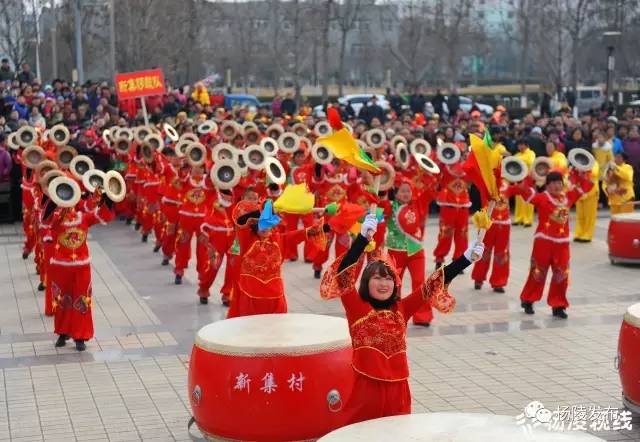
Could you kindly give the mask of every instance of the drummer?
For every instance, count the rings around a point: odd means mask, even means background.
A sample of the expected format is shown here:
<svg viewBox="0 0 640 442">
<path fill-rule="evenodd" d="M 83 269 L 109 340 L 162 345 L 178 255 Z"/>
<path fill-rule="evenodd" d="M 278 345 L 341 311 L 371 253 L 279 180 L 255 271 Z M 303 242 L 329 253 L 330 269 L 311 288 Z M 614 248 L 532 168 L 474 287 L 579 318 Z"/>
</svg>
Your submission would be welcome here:
<svg viewBox="0 0 640 442">
<path fill-rule="evenodd" d="M 409 373 L 406 352 L 406 329 L 408 321 L 416 311 L 427 302 L 442 312 L 451 312 L 455 305 L 455 300 L 448 292 L 448 286 L 455 276 L 483 254 L 484 245 L 477 241 L 461 256 L 445 267 L 441 267 L 407 297 L 400 299 L 400 277 L 391 258 L 381 255 L 371 259 L 365 268 L 358 290 L 355 285 L 363 262 L 364 251 L 369 241 L 368 237 L 377 230 L 377 217 L 369 213 L 362 224 L 360 233 L 347 253 L 333 263 L 324 276 L 321 283 L 321 296 L 325 299 L 340 297 L 345 308 L 354 350 L 352 363 L 356 377 L 354 388 L 347 410 L 351 423 L 382 417 L 411 413 L 411 398 L 408 381 Z"/>
<path fill-rule="evenodd" d="M 614 155 L 614 163 L 609 165 L 605 182 L 604 190 L 608 197 L 611 214 L 629 213 L 634 211 L 634 206 L 632 202 L 635 196 L 634 187 L 633 167 L 626 162 L 629 156 L 624 152 L 620 152 Z"/>
</svg>

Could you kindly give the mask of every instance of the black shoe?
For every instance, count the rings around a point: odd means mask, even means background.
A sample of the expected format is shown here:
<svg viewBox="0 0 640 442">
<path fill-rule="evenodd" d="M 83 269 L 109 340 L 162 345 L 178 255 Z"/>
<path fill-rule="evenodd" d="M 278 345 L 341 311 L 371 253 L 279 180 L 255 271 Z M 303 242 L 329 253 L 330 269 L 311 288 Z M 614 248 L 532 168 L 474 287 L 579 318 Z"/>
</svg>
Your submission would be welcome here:
<svg viewBox="0 0 640 442">
<path fill-rule="evenodd" d="M 523 308 L 525 313 L 531 315 L 535 313 L 534 309 L 533 308 L 533 304 L 528 302 L 523 302 L 525 301 L 521 302 L 521 307 Z"/>
<path fill-rule="evenodd" d="M 126 225 L 131 225 L 132 221 L 132 218 L 128 218 L 127 220 L 126 218 Z"/>
<path fill-rule="evenodd" d="M 495 293 L 505 293 L 505 289 L 502 287 L 497 287 L 493 288 L 493 290 Z"/>
<path fill-rule="evenodd" d="M 223 298 L 222 301 L 221 300 L 223 306 L 228 307 L 229 307 L 230 303 L 229 299 L 227 298 Z"/>
<path fill-rule="evenodd" d="M 161 249 L 161 245 L 156 245 L 153 250 L 154 253 L 156 253 Z"/>
<path fill-rule="evenodd" d="M 314 278 L 317 279 L 321 279 L 321 271 L 319 270 L 315 270 L 314 273 Z"/>
<path fill-rule="evenodd" d="M 565 308 L 560 307 L 558 308 L 553 308 L 552 310 L 552 314 L 555 318 L 556 317 L 563 319 L 567 319 L 569 317 L 568 316 L 565 311 Z"/>
<path fill-rule="evenodd" d="M 55 347 L 63 347 L 66 345 L 66 341 L 70 338 L 66 335 L 62 334 L 61 336 L 60 334 L 55 344 Z"/>
<path fill-rule="evenodd" d="M 148 234 L 143 234 L 141 240 L 144 244 L 145 243 L 148 241 Z"/>
<path fill-rule="evenodd" d="M 161 265 L 163 266 L 167 266 L 169 263 L 169 258 L 163 258 Z"/>
<path fill-rule="evenodd" d="M 520 222 L 513 222 L 512 225 L 514 226 L 518 226 L 523 224 Z"/>
<path fill-rule="evenodd" d="M 206 297 L 202 297 L 198 298 L 200 299 L 200 304 L 208 304 L 208 298 Z"/>
<path fill-rule="evenodd" d="M 441 266 L 442 268 L 443 263 L 441 262 L 437 262 L 436 260 L 435 266 L 435 270 L 438 270 Z"/>
<path fill-rule="evenodd" d="M 85 351 L 86 349 L 85 341 L 83 340 L 75 340 L 75 346 L 77 351 Z"/>
<path fill-rule="evenodd" d="M 523 224 L 523 227 L 525 228 L 529 228 L 533 225 L 531 224 Z"/>
<path fill-rule="evenodd" d="M 22 259 L 25 260 L 28 258 L 29 254 L 29 252 L 23 252 L 22 255 Z"/>
<path fill-rule="evenodd" d="M 305 259 L 304 262 L 308 264 L 313 263 L 313 260 L 309 260 Z"/>
<path fill-rule="evenodd" d="M 177 286 L 178 285 L 182 284 L 182 275 L 175 275 L 175 279 L 174 282 Z"/>
<path fill-rule="evenodd" d="M 289 261 L 292 262 L 296 262 L 297 260 L 297 258 L 290 258 Z"/>
<path fill-rule="evenodd" d="M 423 327 L 427 328 L 430 327 L 430 323 L 428 322 L 414 322 L 414 325 Z"/>
<path fill-rule="evenodd" d="M 38 291 L 43 291 L 45 290 L 45 286 L 43 282 L 40 282 L 38 287 Z"/>
<path fill-rule="evenodd" d="M 482 287 L 482 282 L 475 282 L 474 285 L 474 289 L 476 290 L 480 290 Z"/>
<path fill-rule="evenodd" d="M 134 226 L 134 228 L 136 231 L 140 229 L 141 225 L 142 224 L 136 223 Z"/>
</svg>

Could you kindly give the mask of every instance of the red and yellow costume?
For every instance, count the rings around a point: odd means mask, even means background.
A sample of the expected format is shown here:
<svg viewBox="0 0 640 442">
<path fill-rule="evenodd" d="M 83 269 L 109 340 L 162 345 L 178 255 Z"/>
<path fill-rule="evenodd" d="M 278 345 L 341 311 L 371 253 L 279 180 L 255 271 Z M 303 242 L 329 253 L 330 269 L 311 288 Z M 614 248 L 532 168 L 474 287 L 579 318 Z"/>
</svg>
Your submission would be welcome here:
<svg viewBox="0 0 640 442">
<path fill-rule="evenodd" d="M 313 171 L 313 166 L 310 162 L 301 166 L 293 166 L 289 172 L 289 182 L 293 185 L 306 183 L 305 184 L 310 185 Z M 305 229 L 313 225 L 314 217 L 312 213 L 304 215 L 292 214 L 284 214 L 283 220 L 288 230 L 297 230 L 301 221 Z M 309 262 L 313 260 L 317 252 L 310 241 L 305 241 L 303 254 L 305 261 Z M 290 244 L 286 244 L 284 249 L 285 259 L 290 260 L 297 260 L 298 256 L 297 246 Z"/>
<path fill-rule="evenodd" d="M 205 269 L 199 273 L 199 288 L 198 292 L 200 297 L 209 297 L 209 290 L 214 281 L 221 266 L 223 258 L 226 256 L 227 262 L 227 267 L 225 273 L 225 283 L 222 288 L 223 301 L 229 299 L 231 292 L 231 286 L 230 281 L 233 274 L 232 258 L 230 254 L 234 242 L 235 234 L 234 225 L 232 219 L 232 212 L 233 206 L 231 202 L 223 199 L 219 194 L 217 201 L 213 204 L 213 208 L 206 217 L 201 226 L 201 235 L 206 238 L 209 261 Z"/>
<path fill-rule="evenodd" d="M 407 204 L 401 204 L 395 200 L 392 204 L 392 212 L 388 222 L 387 234 L 385 243 L 389 254 L 394 260 L 401 282 L 405 271 L 407 268 L 411 276 L 412 292 L 417 290 L 425 280 L 425 268 L 426 260 L 423 246 L 424 228 L 433 196 L 429 188 L 424 187 L 419 192 L 410 180 L 404 178 L 400 185 L 409 185 L 412 190 L 412 201 Z M 433 313 L 430 305 L 426 303 L 413 315 L 413 323 L 418 324 L 427 324 L 433 321 Z"/>
<path fill-rule="evenodd" d="M 483 240 L 485 247 L 482 258 L 474 264 L 471 277 L 475 283 L 480 284 L 485 281 L 490 267 L 493 254 L 493 263 L 491 275 L 489 282 L 492 288 L 502 288 L 506 286 L 508 281 L 510 266 L 510 254 L 509 250 L 511 226 L 512 222 L 510 216 L 509 199 L 516 194 L 516 188 L 504 182 L 500 194 L 500 198 L 496 203 L 491 214 L 491 226 L 486 232 Z"/>
<path fill-rule="evenodd" d="M 203 272 L 207 266 L 209 261 L 206 238 L 199 236 L 202 224 L 215 198 L 216 193 L 211 183 L 203 176 L 196 180 L 192 175 L 185 183 L 184 194 L 178 213 L 178 226 L 175 245 L 175 274 L 181 276 L 183 275 L 191 256 L 191 239 L 195 234 L 197 238 L 196 249 L 197 269 L 198 273 Z"/>
<path fill-rule="evenodd" d="M 281 275 L 281 268 L 283 260 L 283 244 L 290 242 L 298 244 L 307 238 L 307 230 L 303 229 L 289 232 L 283 235 L 272 229 L 266 237 L 256 234 L 251 227 L 252 220 L 243 222 L 239 220 L 244 215 L 261 210 L 258 205 L 247 201 L 241 201 L 236 206 L 233 213 L 233 219 L 237 229 L 237 235 L 240 251 L 235 284 L 227 318 L 259 314 L 282 313 L 287 313 L 287 304 L 284 292 L 284 285 Z"/>
<path fill-rule="evenodd" d="M 161 246 L 163 255 L 165 260 L 171 259 L 174 254 L 178 221 L 178 212 L 184 196 L 185 181 L 187 176 L 186 169 L 177 170 L 170 164 L 166 164 L 163 171 L 160 189 L 161 196 L 160 203 L 161 217 L 163 221 L 161 240 Z"/>
<path fill-rule="evenodd" d="M 551 266 L 552 275 L 547 302 L 553 308 L 565 308 L 569 306 L 566 295 L 569 279 L 570 246 L 569 239 L 569 210 L 581 196 L 590 190 L 593 184 L 588 177 L 583 176 L 576 180 L 576 186 L 567 192 L 555 197 L 548 192 L 536 193 L 532 187 L 517 187 L 518 193 L 523 196 L 526 202 L 533 204 L 538 212 L 538 225 L 535 232 L 530 271 L 520 297 L 523 302 L 533 303 L 541 299 L 548 270 Z"/>
<path fill-rule="evenodd" d="M 339 203 L 344 200 L 347 195 L 349 186 L 347 182 L 346 175 L 340 172 L 329 175 L 324 172 L 320 178 L 314 176 L 312 180 L 312 191 L 316 192 L 320 197 L 316 199 L 318 207 L 323 207 L 333 203 Z M 331 245 L 335 238 L 335 252 L 336 256 L 340 256 L 347 251 L 350 245 L 350 238 L 348 233 L 337 234 L 334 232 L 328 232 L 326 246 L 323 250 L 318 250 L 313 260 L 313 269 L 317 272 L 322 271 L 323 264 L 328 260 Z"/>
<path fill-rule="evenodd" d="M 467 234 L 470 202 L 467 183 L 465 179 L 465 175 L 461 162 L 452 165 L 445 165 L 441 167 L 440 191 L 437 198 L 437 203 L 440 208 L 440 217 L 438 241 L 433 253 L 436 262 L 442 263 L 449 252 L 453 240 L 454 244 L 453 260 L 460 257 L 468 246 Z"/>
<path fill-rule="evenodd" d="M 321 296 L 325 299 L 340 297 L 345 310 L 353 347 L 353 360 L 352 364 L 356 378 L 350 400 L 347 405 L 350 423 L 394 415 L 407 414 L 411 413 L 411 396 L 408 382 L 409 370 L 406 352 L 406 332 L 407 322 L 423 304 L 432 304 L 443 311 L 451 311 L 456 301 L 449 295 L 445 284 L 444 269 L 439 269 L 408 296 L 391 304 L 390 308 L 376 310 L 369 302 L 361 298 L 355 286 L 363 261 L 361 254 L 357 262 L 340 271 L 343 257 L 337 259 L 326 272 L 321 282 Z M 396 287 L 399 287 L 399 275 L 390 259 L 382 259 L 389 271 L 394 276 Z M 360 235 L 354 244 L 358 245 L 365 238 Z"/>
<path fill-rule="evenodd" d="M 87 340 L 93 337 L 91 273 L 89 250 L 87 243 L 88 229 L 93 225 L 99 223 L 108 223 L 114 216 L 114 212 L 103 204 L 91 212 L 83 212 L 72 209 L 68 211 L 63 210 L 54 214 L 51 226 L 51 234 L 54 243 L 49 264 L 49 279 L 55 315 L 55 333 L 59 335 L 66 335 L 76 340 Z"/>
</svg>

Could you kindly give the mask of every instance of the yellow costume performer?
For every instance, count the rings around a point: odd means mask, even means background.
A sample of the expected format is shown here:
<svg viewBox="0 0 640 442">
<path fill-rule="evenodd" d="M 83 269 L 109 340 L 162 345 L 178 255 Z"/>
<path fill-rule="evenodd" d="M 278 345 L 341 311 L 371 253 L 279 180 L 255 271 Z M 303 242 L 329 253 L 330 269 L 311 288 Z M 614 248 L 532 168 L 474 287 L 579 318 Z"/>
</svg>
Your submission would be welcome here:
<svg viewBox="0 0 640 442">
<path fill-rule="evenodd" d="M 634 212 L 634 205 L 631 203 L 635 196 L 633 184 L 633 169 L 631 165 L 624 163 L 620 164 L 610 163 L 606 176 L 604 184 L 604 190 L 608 197 L 611 214 L 626 213 Z"/>
<path fill-rule="evenodd" d="M 591 180 L 594 184 L 591 190 L 583 195 L 576 203 L 576 223 L 574 236 L 574 240 L 580 242 L 589 242 L 593 239 L 597 216 L 599 193 L 599 187 L 598 185 L 600 173 L 599 165 L 596 161 L 591 171 Z"/>
<path fill-rule="evenodd" d="M 525 202 L 521 196 L 516 196 L 515 201 L 515 215 L 514 224 L 523 224 L 528 226 L 533 224 L 534 216 L 534 205 Z M 515 154 L 515 156 L 523 160 L 529 170 L 530 170 L 535 159 L 535 154 L 529 147 Z"/>
</svg>

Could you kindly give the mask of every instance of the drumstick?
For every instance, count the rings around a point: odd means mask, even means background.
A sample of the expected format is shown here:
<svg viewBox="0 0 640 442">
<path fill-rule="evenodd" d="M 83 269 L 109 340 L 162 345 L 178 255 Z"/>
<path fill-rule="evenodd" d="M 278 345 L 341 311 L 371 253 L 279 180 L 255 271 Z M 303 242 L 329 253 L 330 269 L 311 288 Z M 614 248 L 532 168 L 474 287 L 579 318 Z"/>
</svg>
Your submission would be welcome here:
<svg viewBox="0 0 640 442">
<path fill-rule="evenodd" d="M 374 194 L 377 196 L 379 192 L 380 185 L 381 179 L 381 175 L 379 174 L 374 177 Z M 377 205 L 378 204 L 374 203 L 369 206 L 369 211 L 375 215 L 377 215 L 376 213 L 377 209 Z M 370 231 L 367 235 L 367 238 L 369 242 L 373 239 L 373 236 L 375 232 Z"/>
<path fill-rule="evenodd" d="M 491 200 L 488 202 L 487 211 L 487 216 L 490 221 L 492 212 L 495 206 L 496 202 L 495 200 Z M 482 242 L 487 230 L 488 229 L 478 229 L 477 239 Z M 478 256 L 475 252 L 472 255 L 474 261 L 482 257 Z"/>
</svg>

